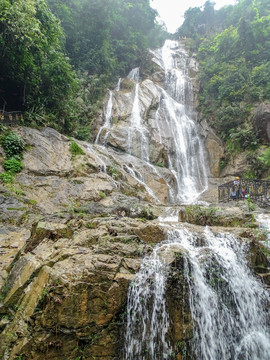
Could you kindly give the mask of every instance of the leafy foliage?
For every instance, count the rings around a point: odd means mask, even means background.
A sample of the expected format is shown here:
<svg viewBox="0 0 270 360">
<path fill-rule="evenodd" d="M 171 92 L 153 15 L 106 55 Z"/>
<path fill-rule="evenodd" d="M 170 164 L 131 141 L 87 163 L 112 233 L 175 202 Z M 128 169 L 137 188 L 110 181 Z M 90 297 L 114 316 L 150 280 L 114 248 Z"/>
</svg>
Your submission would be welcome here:
<svg viewBox="0 0 270 360">
<path fill-rule="evenodd" d="M 270 30 L 270 3 L 266 0 L 255 1 L 245 0 L 239 0 L 235 6 L 227 6 L 217 11 L 213 8 L 214 4 L 207 0 L 203 9 L 199 8 L 189 9 L 185 14 L 185 20 L 182 26 L 178 31 L 178 35 L 184 35 L 191 38 L 190 43 L 191 49 L 197 52 L 200 65 L 199 77 L 200 83 L 200 92 L 199 97 L 201 111 L 218 133 L 226 142 L 228 154 L 232 155 L 239 151 L 246 150 L 255 150 L 261 141 L 258 137 L 251 121 L 252 109 L 257 103 L 270 100 L 270 40 L 269 36 Z"/>
<path fill-rule="evenodd" d="M 47 109 L 52 108 L 56 111 L 62 106 L 61 102 L 63 102 L 70 94 L 75 85 L 74 74 L 68 61 L 63 51 L 63 32 L 61 28 L 59 20 L 51 13 L 45 0 L 5 0 L 1 2 L 0 9 L 1 16 L 0 21 L 0 50 L 1 87 L 7 102 L 7 106 L 16 107 L 20 109 L 34 107 L 40 109 Z M 17 104 L 11 101 L 11 91 L 16 92 L 16 96 Z"/>
<path fill-rule="evenodd" d="M 6 155 L 7 158 L 18 157 L 22 157 L 22 154 L 25 148 L 25 144 L 23 140 L 20 136 L 15 133 L 11 132 L 7 134 L 2 136 L 1 139 L 1 144 L 3 147 L 5 151 Z"/>
<path fill-rule="evenodd" d="M 139 65 L 144 59 L 148 47 L 155 47 L 163 40 L 166 33 L 155 21 L 157 14 L 150 6 L 149 0 L 5 0 L 1 0 L 0 6 L 0 90 L 3 96 L 0 101 L 6 110 L 21 110 L 25 111 L 26 124 L 42 126 L 51 126 L 67 134 L 71 134 L 85 140 L 91 140 L 91 125 L 99 109 L 101 100 L 107 88 L 115 84 L 116 79 L 126 74 L 131 68 Z"/>
<path fill-rule="evenodd" d="M 270 147 L 269 147 L 261 154 L 262 155 L 258 157 L 259 160 L 263 162 L 263 164 L 269 167 L 270 165 Z"/>
<path fill-rule="evenodd" d="M 70 147 L 70 151 L 73 157 L 74 156 L 79 155 L 83 155 L 84 153 L 84 152 L 81 148 L 75 141 L 71 141 Z"/>
<path fill-rule="evenodd" d="M 6 160 L 3 165 L 4 169 L 11 174 L 15 174 L 20 172 L 21 171 L 23 167 L 22 163 L 14 158 L 9 158 L 11 159 Z"/>
<path fill-rule="evenodd" d="M 48 0 L 52 12 L 61 19 L 66 35 L 66 49 L 75 67 L 81 69 L 86 70 L 93 76 L 97 75 L 96 80 L 102 75 L 101 81 L 107 81 L 126 74 L 133 67 L 138 66 L 142 58 L 148 47 L 156 47 L 164 37 L 161 27 L 156 24 L 155 19 L 157 15 L 156 11 L 151 8 L 148 0 L 82 0 L 78 2 L 77 0 Z"/>
<path fill-rule="evenodd" d="M 14 180 L 14 176 L 18 173 L 23 169 L 23 165 L 20 160 L 23 158 L 23 152 L 25 149 L 25 144 L 23 140 L 20 136 L 13 132 L 8 132 L 1 135 L 0 142 L 5 151 L 6 156 L 6 160 L 4 162 L 3 166 L 6 171 L 1 173 L 0 176 L 1 181 L 6 184 L 12 184 Z"/>
<path fill-rule="evenodd" d="M 210 225 L 210 226 L 215 224 L 216 220 L 216 215 L 217 209 L 215 208 L 207 208 L 201 207 L 197 205 L 191 205 L 189 206 L 188 206 L 181 212 L 182 220 L 195 224 L 204 225 L 202 226 Z"/>
<path fill-rule="evenodd" d="M 0 173 L 0 178 L 3 183 L 8 184 L 12 184 L 14 180 L 14 179 L 13 175 L 9 173 L 3 172 L 4 173 Z"/>
</svg>

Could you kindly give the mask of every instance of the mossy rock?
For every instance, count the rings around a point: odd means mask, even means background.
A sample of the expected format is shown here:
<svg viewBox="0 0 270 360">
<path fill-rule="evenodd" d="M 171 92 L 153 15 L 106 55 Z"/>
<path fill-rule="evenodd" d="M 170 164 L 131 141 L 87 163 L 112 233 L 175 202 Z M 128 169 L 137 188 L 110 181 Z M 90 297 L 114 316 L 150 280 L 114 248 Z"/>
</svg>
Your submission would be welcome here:
<svg viewBox="0 0 270 360">
<path fill-rule="evenodd" d="M 206 226 L 215 226 L 232 227 L 236 227 L 257 226 L 254 222 L 254 217 L 252 213 L 243 212 L 239 209 L 233 208 L 224 208 L 224 209 L 212 207 L 206 207 L 195 205 L 191 205 L 182 208 L 179 213 L 179 222 L 185 222 L 197 225 Z"/>
</svg>

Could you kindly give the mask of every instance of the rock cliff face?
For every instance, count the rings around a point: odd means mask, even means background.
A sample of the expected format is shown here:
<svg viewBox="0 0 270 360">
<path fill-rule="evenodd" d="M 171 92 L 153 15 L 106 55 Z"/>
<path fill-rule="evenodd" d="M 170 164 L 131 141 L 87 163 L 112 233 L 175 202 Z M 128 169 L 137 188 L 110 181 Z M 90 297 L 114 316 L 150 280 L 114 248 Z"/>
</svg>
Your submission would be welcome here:
<svg viewBox="0 0 270 360">
<path fill-rule="evenodd" d="M 269 144 L 270 142 L 270 104 L 262 103 L 255 109 L 253 119 L 253 123 L 255 127 L 255 128 L 258 132 L 258 135 L 263 139 L 265 143 Z"/>
<path fill-rule="evenodd" d="M 145 157 L 143 153 L 142 142 L 147 148 L 147 160 L 154 164 L 159 164 L 165 167 L 169 168 L 168 154 L 176 152 L 174 145 L 175 129 L 170 122 L 174 105 L 173 101 L 169 106 L 170 110 L 163 106 L 166 101 L 166 92 L 171 81 L 179 81 L 172 72 L 170 76 L 166 73 L 166 59 L 164 54 L 167 50 L 166 49 L 159 53 L 159 50 L 152 52 L 154 65 L 152 74 L 147 74 L 147 79 L 141 79 L 139 71 L 137 77 L 130 77 L 125 79 L 120 82 L 120 86 L 110 93 L 110 98 L 109 96 L 105 99 L 103 112 L 96 123 L 97 127 L 94 131 L 96 135 L 96 141 L 109 147 L 130 153 L 141 158 Z M 198 90 L 195 78 L 198 71 L 198 64 L 194 58 L 186 58 L 181 50 L 173 55 L 178 68 L 185 74 L 184 77 L 190 80 L 184 85 L 183 98 L 178 99 L 180 104 L 184 101 L 185 109 L 179 108 L 177 111 L 177 116 L 183 116 L 183 112 L 195 120 L 198 115 L 195 110 L 198 105 L 197 96 Z M 208 176 L 218 177 L 220 172 L 219 165 L 220 160 L 224 154 L 224 151 L 222 142 L 208 125 L 206 119 L 197 122 L 197 126 L 206 151 L 205 156 L 209 170 Z M 136 116 L 140 116 L 140 132 L 136 126 Z M 134 109 L 134 103 L 136 106 L 136 96 L 138 97 L 139 109 Z M 179 46 L 183 48 L 183 43 Z M 182 145 L 178 143 L 179 148 Z"/>
<path fill-rule="evenodd" d="M 139 258 L 151 250 L 151 246 L 146 241 L 153 243 L 165 237 L 157 228 L 153 229 L 142 222 L 155 217 L 150 205 L 141 199 L 152 199 L 141 183 L 130 176 L 108 156 L 106 165 L 103 154 L 98 154 L 95 149 L 90 149 L 87 144 L 80 144 L 86 154 L 73 156 L 70 151 L 70 140 L 49 128 L 39 131 L 22 127 L 14 130 L 23 138 L 28 149 L 24 154 L 24 170 L 16 176 L 14 185 L 1 186 L 1 251 L 0 256 L 1 316 L 0 329 L 1 359 L 15 359 L 21 354 L 28 359 L 73 359 L 80 356 L 87 343 L 89 358 L 98 356 L 104 359 L 111 359 L 122 349 L 119 339 L 124 319 L 124 307 L 128 284 L 134 275 L 140 264 Z M 150 241 L 153 231 L 158 238 Z"/>
<path fill-rule="evenodd" d="M 264 249 L 257 241 L 259 234 L 249 227 L 254 226 L 254 218 L 244 210 L 223 208 L 216 213 L 212 208 L 168 206 L 174 196 L 177 180 L 170 163 L 177 150 L 173 146 L 173 132 L 166 122 L 159 104 L 169 99 L 161 88 L 166 80 L 166 73 L 161 65 L 159 53 L 155 53 L 156 61 L 152 75 L 147 79 L 138 79 L 134 74 L 122 80 L 120 88 L 110 92 L 104 104 L 104 114 L 97 122 L 96 135 L 100 143 L 107 147 L 76 140 L 82 151 L 79 156 L 72 152 L 72 140 L 49 128 L 38 130 L 25 127 L 14 128 L 13 131 L 22 137 L 26 145 L 23 160 L 23 170 L 16 175 L 14 184 L 0 184 L 0 358 L 4 360 L 63 360 L 95 360 L 124 359 L 124 338 L 126 319 L 127 290 L 139 269 L 145 256 L 151 254 L 156 244 L 166 240 L 171 229 L 184 226 L 195 232 L 196 244 L 204 243 L 204 225 L 212 226 L 213 233 L 228 230 L 250 245 L 250 263 L 256 274 L 269 284 L 269 273 Z M 191 316 L 187 281 L 183 274 L 185 250 L 176 246 L 169 253 L 165 253 L 168 275 L 165 294 L 170 322 L 170 329 L 168 335 L 172 350 L 171 357 L 178 360 L 191 360 L 195 357 L 191 345 L 194 330 Z M 198 122 L 200 137 L 205 144 L 211 178 L 219 175 L 219 161 L 223 154 L 222 143 L 203 119 Z M 137 122 L 134 100 L 137 96 L 140 101 L 141 126 L 148 129 L 144 134 L 135 126 L 128 126 L 133 121 Z M 187 97 L 187 115 L 195 113 L 196 99 Z M 189 78 L 194 78 L 197 67 L 195 60 L 189 59 Z M 158 115 L 164 127 L 163 142 L 160 138 L 156 120 Z M 200 150 L 197 134 L 189 157 Z M 143 151 L 144 135 L 148 138 L 149 151 L 146 159 Z M 185 57 L 174 56 L 180 67 L 186 67 Z M 203 201 L 213 199 L 212 188 L 204 196 Z M 5 151 L 0 148 L 0 167 L 4 161 Z M 171 210 L 178 220 L 171 224 Z M 191 133 L 195 134 L 194 126 L 189 122 Z M 177 111 L 183 111 L 182 106 L 176 105 Z"/>
<path fill-rule="evenodd" d="M 127 289 L 139 268 L 143 257 L 151 253 L 154 245 L 166 239 L 168 227 L 160 225 L 159 220 L 153 220 L 165 210 L 164 206 L 146 202 L 154 199 L 146 188 L 119 165 L 123 156 L 82 142 L 78 142 L 85 154 L 73 156 L 70 151 L 71 140 L 51 129 L 36 130 L 22 127 L 14 130 L 23 138 L 27 145 L 23 160 L 24 170 L 16 176 L 14 185 L 2 185 L 0 191 L 0 207 L 2 223 L 0 229 L 1 248 L 0 259 L 1 270 L 0 275 L 1 296 L 0 315 L 0 355 L 2 359 L 67 359 L 71 360 L 84 358 L 105 360 L 122 358 L 126 311 Z M 184 292 L 185 286 L 181 279 L 182 256 L 177 251 L 170 262 L 171 269 L 167 287 L 167 302 L 172 325 L 170 332 L 171 343 L 175 351 L 175 358 L 180 360 L 183 353 L 189 349 L 192 332 L 192 324 L 188 303 L 188 294 Z M 266 262 L 258 247 L 254 247 L 253 263 L 260 266 Z M 253 240 L 253 234 L 238 230 L 237 234 Z M 158 185 L 162 195 L 166 196 L 166 183 Z M 195 229 L 200 234 L 200 225 Z M 153 177 L 152 184 L 158 181 Z"/>
</svg>

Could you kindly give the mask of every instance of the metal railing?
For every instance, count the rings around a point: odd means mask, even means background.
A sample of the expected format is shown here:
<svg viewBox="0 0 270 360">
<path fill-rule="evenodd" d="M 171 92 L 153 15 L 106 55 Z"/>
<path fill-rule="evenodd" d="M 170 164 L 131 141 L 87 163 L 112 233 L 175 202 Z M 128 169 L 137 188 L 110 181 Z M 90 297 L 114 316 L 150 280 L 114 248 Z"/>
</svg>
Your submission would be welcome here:
<svg viewBox="0 0 270 360">
<path fill-rule="evenodd" d="M 252 180 L 246 179 L 242 179 L 237 181 L 232 181 L 219 186 L 218 189 L 218 196 L 219 202 L 227 202 L 237 200 L 243 200 L 249 198 L 253 202 L 259 203 L 261 205 L 266 206 L 270 206 L 270 180 L 258 180 L 256 179 Z"/>
<path fill-rule="evenodd" d="M 0 110 L 0 122 L 2 122 L 6 124 L 18 124 L 22 119 L 22 113 L 21 111 L 17 111 L 7 112 L 3 110 Z"/>
</svg>

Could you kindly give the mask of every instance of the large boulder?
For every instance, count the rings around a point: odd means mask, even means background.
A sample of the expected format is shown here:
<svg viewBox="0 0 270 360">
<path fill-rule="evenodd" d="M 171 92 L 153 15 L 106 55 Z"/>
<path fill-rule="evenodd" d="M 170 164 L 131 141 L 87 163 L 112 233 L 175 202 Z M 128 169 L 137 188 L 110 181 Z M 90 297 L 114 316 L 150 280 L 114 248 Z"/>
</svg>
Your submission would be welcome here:
<svg viewBox="0 0 270 360">
<path fill-rule="evenodd" d="M 25 230 L 3 228 L 1 242 L 14 247 L 8 254 L 14 262 L 12 267 L 6 262 L 4 278 L 5 283 L 0 292 L 0 313 L 4 320 L 0 324 L 0 357 L 4 359 L 17 359 L 22 353 L 24 357 L 37 360 L 54 359 L 71 359 L 79 358 L 81 353 L 90 358 L 91 356 L 106 360 L 120 357 L 122 346 L 123 324 L 128 287 L 140 265 L 140 258 L 150 252 L 152 247 L 137 236 L 136 231 L 143 237 L 148 237 L 149 231 L 139 219 L 117 218 L 93 218 L 89 216 L 77 222 L 74 218 L 68 225 L 40 221 L 32 230 L 32 239 L 40 240 L 29 251 L 23 249 L 25 242 L 29 240 L 30 232 Z M 157 225 L 157 232 L 153 227 L 151 231 L 157 242 L 163 240 L 164 236 Z M 68 230 L 74 227 L 74 234 Z"/>
<path fill-rule="evenodd" d="M 270 143 L 270 104 L 264 103 L 262 103 L 255 109 L 253 119 L 253 123 L 259 135 L 266 143 Z"/>
<path fill-rule="evenodd" d="M 61 174 L 63 176 L 71 171 L 72 163 L 72 158 L 69 149 L 70 144 L 69 140 L 66 136 L 62 135 L 55 130 L 50 128 L 45 128 L 39 131 L 38 130 L 24 127 L 17 128 L 17 130 L 26 143 L 29 150 L 24 153 L 24 167 L 27 172 L 37 175 L 50 175 Z"/>
<path fill-rule="evenodd" d="M 214 177 L 219 177 L 220 173 L 220 161 L 224 155 L 224 148 L 223 144 L 221 140 L 210 127 L 207 122 L 204 118 L 200 123 L 199 130 L 204 139 L 204 142 L 207 153 L 208 161 L 210 172 Z"/>
<path fill-rule="evenodd" d="M 247 152 L 242 152 L 235 155 L 235 156 L 230 159 L 230 161 L 224 169 L 222 170 L 221 175 L 222 177 L 233 176 L 239 176 L 239 174 L 241 174 L 245 172 L 248 166 L 247 163 Z"/>
</svg>

